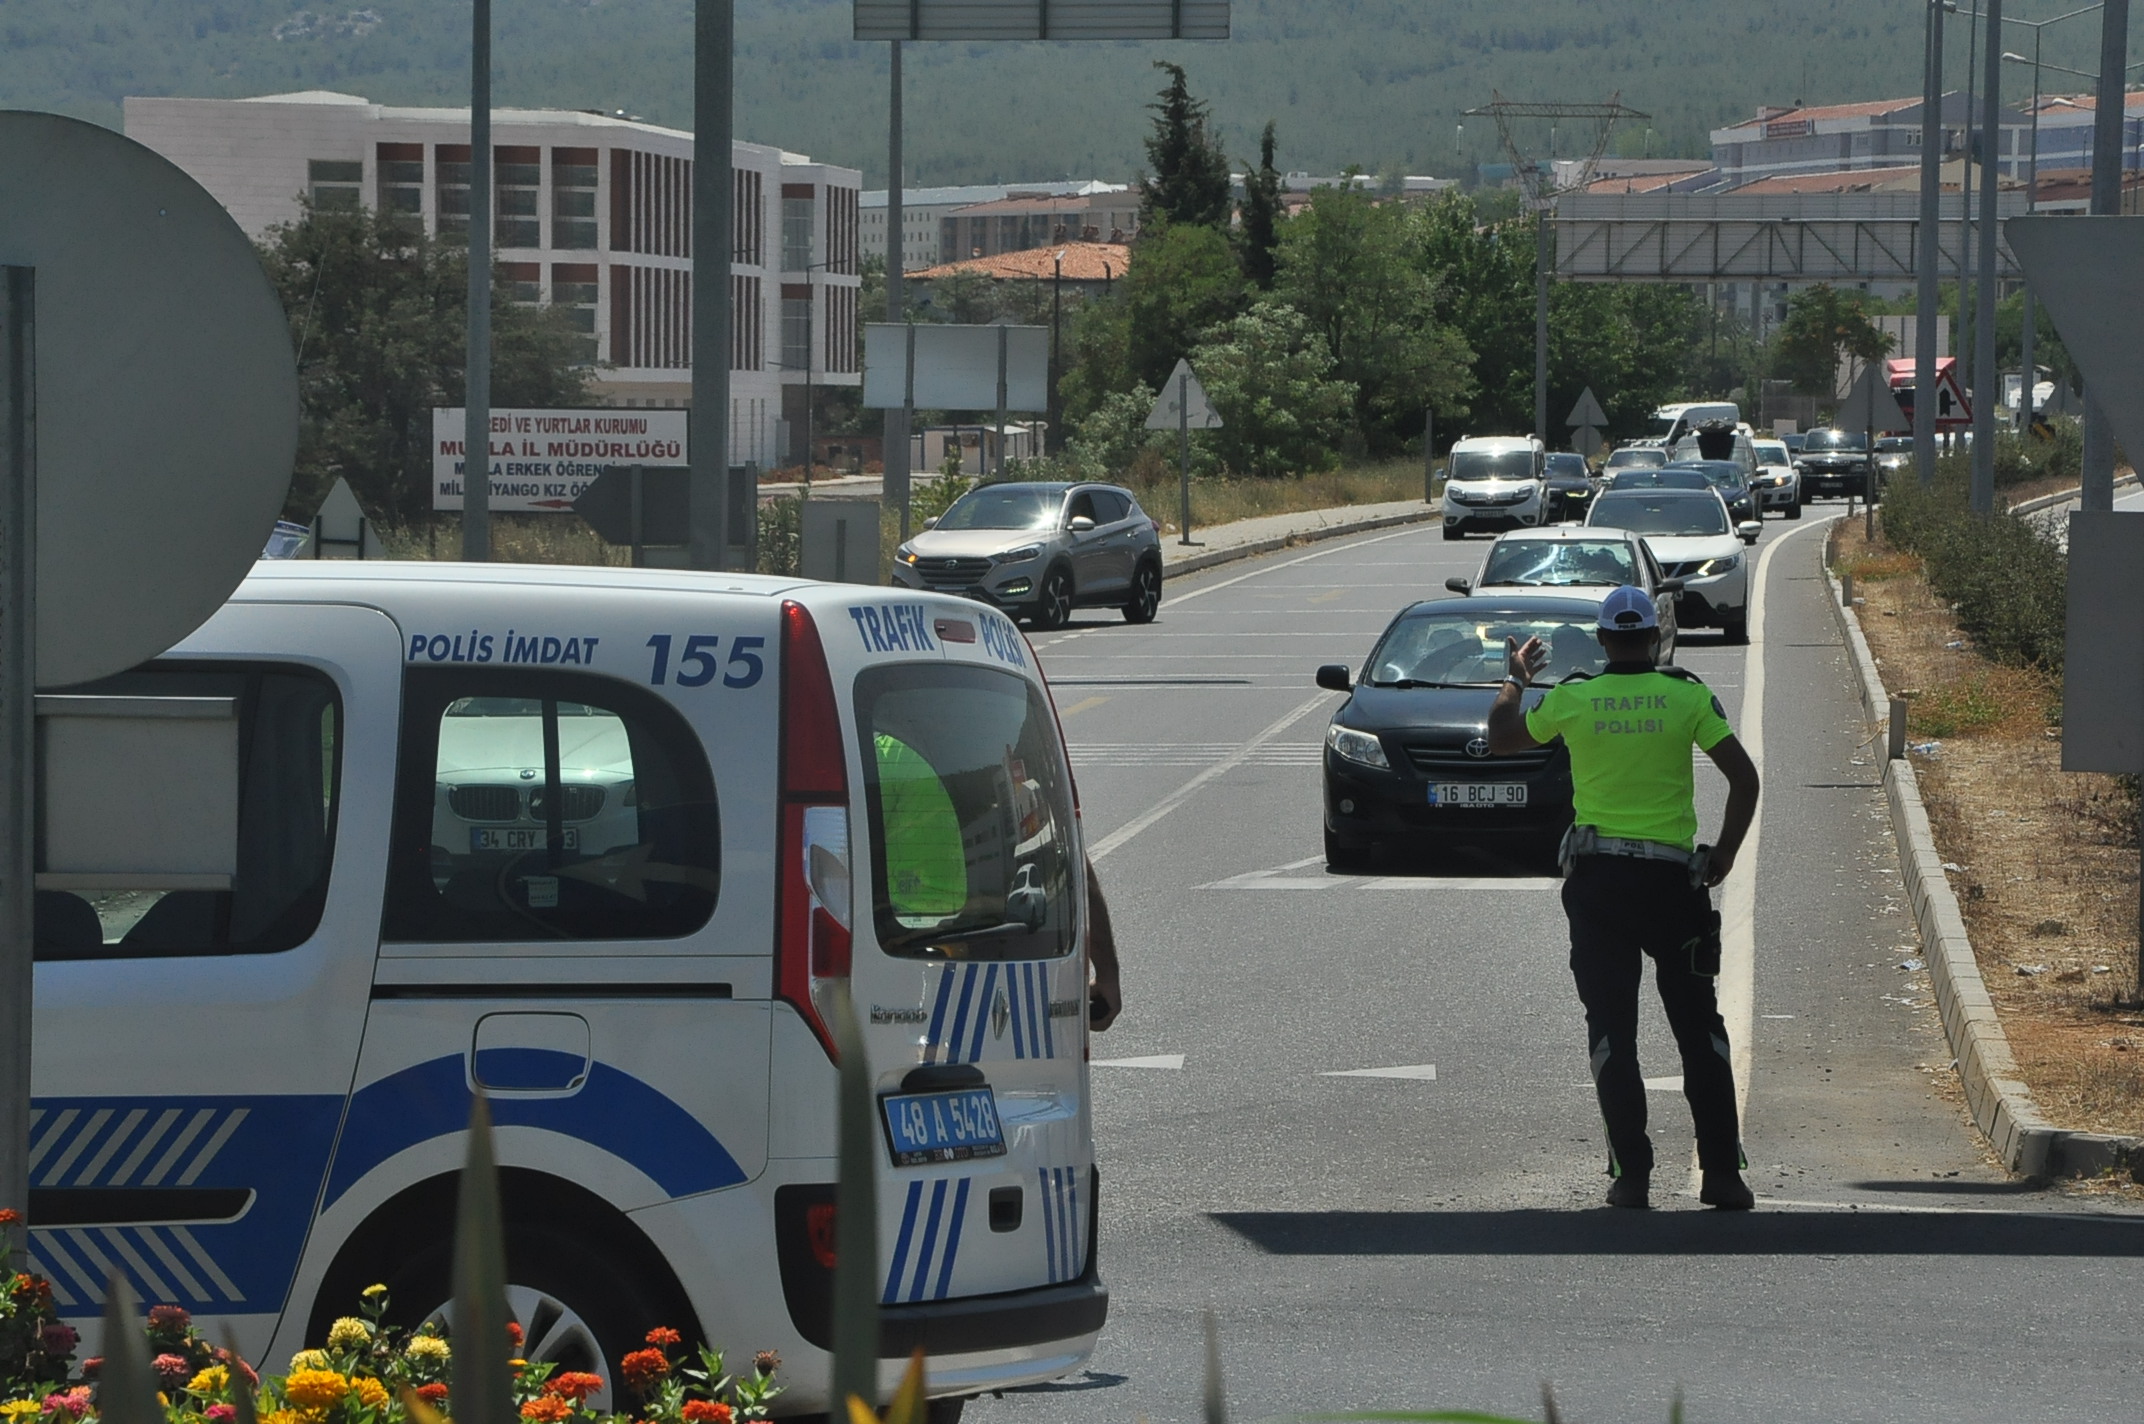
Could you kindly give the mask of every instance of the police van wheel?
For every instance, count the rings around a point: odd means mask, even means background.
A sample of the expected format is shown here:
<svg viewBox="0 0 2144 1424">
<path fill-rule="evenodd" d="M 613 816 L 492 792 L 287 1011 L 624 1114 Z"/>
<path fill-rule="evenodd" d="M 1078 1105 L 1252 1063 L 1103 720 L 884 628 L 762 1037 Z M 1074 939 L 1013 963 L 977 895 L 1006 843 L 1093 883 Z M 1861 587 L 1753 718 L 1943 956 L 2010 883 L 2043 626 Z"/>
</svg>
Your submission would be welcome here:
<svg viewBox="0 0 2144 1424">
<path fill-rule="evenodd" d="M 969 1396 L 952 1396 L 929 1399 L 926 1404 L 926 1424 L 960 1424 Z"/>
<path fill-rule="evenodd" d="M 1132 624 L 1150 624 L 1156 616 L 1161 595 L 1162 577 L 1159 565 L 1152 563 L 1142 563 L 1135 574 L 1129 599 L 1122 609 L 1125 620 Z"/>
<path fill-rule="evenodd" d="M 1063 627 L 1069 620 L 1072 608 L 1073 592 L 1070 576 L 1064 569 L 1052 569 L 1044 580 L 1032 616 L 1032 624 L 1039 630 L 1053 630 Z"/>
</svg>

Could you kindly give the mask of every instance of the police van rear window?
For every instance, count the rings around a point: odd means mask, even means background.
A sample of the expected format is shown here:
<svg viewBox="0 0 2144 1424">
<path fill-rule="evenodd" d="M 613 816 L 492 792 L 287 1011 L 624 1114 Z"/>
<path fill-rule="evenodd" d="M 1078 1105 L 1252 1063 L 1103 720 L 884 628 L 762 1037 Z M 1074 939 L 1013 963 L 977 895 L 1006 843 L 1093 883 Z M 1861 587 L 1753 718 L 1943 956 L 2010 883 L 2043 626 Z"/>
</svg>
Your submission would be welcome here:
<svg viewBox="0 0 2144 1424">
<path fill-rule="evenodd" d="M 719 892 L 719 826 L 712 777 L 696 737 L 674 709 L 643 689 L 606 678 L 541 669 L 420 667 L 408 669 L 384 936 L 395 942 L 447 942 L 674 938 L 705 925 Z"/>
<path fill-rule="evenodd" d="M 857 679 L 856 702 L 870 823 L 872 916 L 879 947 L 896 956 L 969 960 L 1022 960 L 1060 957 L 1075 948 L 1076 923 L 1071 804 L 1052 713 L 1034 684 L 1009 673 L 981 667 L 899 664 L 868 669 Z"/>
</svg>

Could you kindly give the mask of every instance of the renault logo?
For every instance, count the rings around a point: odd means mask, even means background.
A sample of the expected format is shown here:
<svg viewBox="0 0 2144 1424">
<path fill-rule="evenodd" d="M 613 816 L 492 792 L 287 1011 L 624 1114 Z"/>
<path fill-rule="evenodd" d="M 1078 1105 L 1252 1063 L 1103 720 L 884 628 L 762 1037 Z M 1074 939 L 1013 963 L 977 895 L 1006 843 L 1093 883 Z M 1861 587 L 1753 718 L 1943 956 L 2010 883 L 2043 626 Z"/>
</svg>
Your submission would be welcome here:
<svg viewBox="0 0 2144 1424">
<path fill-rule="evenodd" d="M 996 994 L 991 1011 L 991 1020 L 994 1040 L 1002 1040 L 1011 1017 L 1008 1001 L 1002 990 Z"/>
<path fill-rule="evenodd" d="M 1490 747 L 1488 741 L 1482 737 L 1476 737 L 1467 742 L 1464 749 L 1469 758 L 1481 759 L 1490 756 Z"/>
</svg>

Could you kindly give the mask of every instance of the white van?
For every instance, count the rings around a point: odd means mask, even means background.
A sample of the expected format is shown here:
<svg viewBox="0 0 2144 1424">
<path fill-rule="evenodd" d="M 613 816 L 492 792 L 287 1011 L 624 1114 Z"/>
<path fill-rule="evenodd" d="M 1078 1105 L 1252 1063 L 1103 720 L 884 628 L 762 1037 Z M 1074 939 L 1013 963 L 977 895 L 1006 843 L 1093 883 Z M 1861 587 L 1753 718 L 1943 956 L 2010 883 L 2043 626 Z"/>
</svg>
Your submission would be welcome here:
<svg viewBox="0 0 2144 1424">
<path fill-rule="evenodd" d="M 68 1319 L 92 1322 L 115 1270 L 145 1302 L 181 1304 L 276 1367 L 384 1281 L 399 1317 L 423 1320 L 448 1300 L 454 1191 L 474 1089 L 488 1093 L 497 1127 L 512 1305 L 535 1357 L 602 1374 L 608 1411 L 619 1359 L 658 1324 L 739 1352 L 780 1351 L 788 1412 L 825 1411 L 837 1133 L 829 995 L 847 981 L 884 1115 L 878 1181 L 883 1381 L 923 1346 L 933 1392 L 951 1399 L 1060 1376 L 1087 1358 L 1107 1310 L 1094 1252 L 1097 1186 L 1086 1069 L 1085 868 L 1071 776 L 1047 689 L 1022 634 L 998 611 L 928 592 L 652 570 L 306 562 L 262 564 L 202 630 L 154 664 L 72 692 L 84 710 L 226 705 L 236 710 L 235 872 L 40 876 L 29 1250 Z M 147 794 L 114 818 L 172 812 Z"/>
<path fill-rule="evenodd" d="M 1702 424 L 1719 421 L 1738 426 L 1743 423 L 1739 407 L 1731 402 L 1685 402 L 1663 405 L 1653 412 L 1646 431 L 1646 438 L 1670 449 Z"/>
<path fill-rule="evenodd" d="M 1455 442 L 1449 454 L 1442 504 L 1443 534 L 1447 540 L 1459 539 L 1475 528 L 1497 531 L 1535 526 L 1547 521 L 1546 450 L 1539 438 L 1528 436 L 1467 437 Z"/>
</svg>

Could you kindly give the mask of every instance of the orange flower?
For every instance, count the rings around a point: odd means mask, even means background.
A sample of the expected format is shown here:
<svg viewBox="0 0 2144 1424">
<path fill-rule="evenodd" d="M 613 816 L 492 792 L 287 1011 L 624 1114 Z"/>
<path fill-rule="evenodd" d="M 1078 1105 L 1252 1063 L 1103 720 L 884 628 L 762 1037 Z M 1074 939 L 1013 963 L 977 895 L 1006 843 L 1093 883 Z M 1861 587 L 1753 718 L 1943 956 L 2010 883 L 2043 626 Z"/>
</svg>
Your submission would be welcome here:
<svg viewBox="0 0 2144 1424">
<path fill-rule="evenodd" d="M 628 1385 L 636 1392 L 645 1393 L 667 1376 L 671 1367 L 669 1361 L 660 1349 L 646 1348 L 628 1353 L 620 1360 L 620 1371 Z"/>
<path fill-rule="evenodd" d="M 448 1397 L 449 1388 L 444 1382 L 430 1382 L 417 1387 L 414 1392 L 419 1399 L 436 1408 L 442 1406 Z"/>
<path fill-rule="evenodd" d="M 17 1224 L 22 1221 L 21 1213 L 14 1208 L 0 1208 L 0 1226 L 5 1226 Z"/>
<path fill-rule="evenodd" d="M 657 1347 L 674 1347 L 682 1344 L 682 1337 L 677 1330 L 664 1326 L 658 1326 L 647 1333 L 645 1340 L 646 1345 Z"/>
<path fill-rule="evenodd" d="M 686 1424 L 732 1424 L 733 1412 L 730 1406 L 721 1402 L 702 1400 L 686 1401 L 682 1408 L 682 1417 Z"/>
<path fill-rule="evenodd" d="M 596 1374 L 577 1371 L 567 1371 L 554 1376 L 545 1383 L 546 1393 L 573 1400 L 577 1404 L 586 1402 L 587 1398 L 604 1387 L 603 1380 Z"/>
<path fill-rule="evenodd" d="M 572 1417 L 575 1411 L 572 1402 L 558 1396 L 546 1394 L 531 1400 L 521 1406 L 519 1415 L 533 1424 L 561 1424 Z"/>
</svg>

